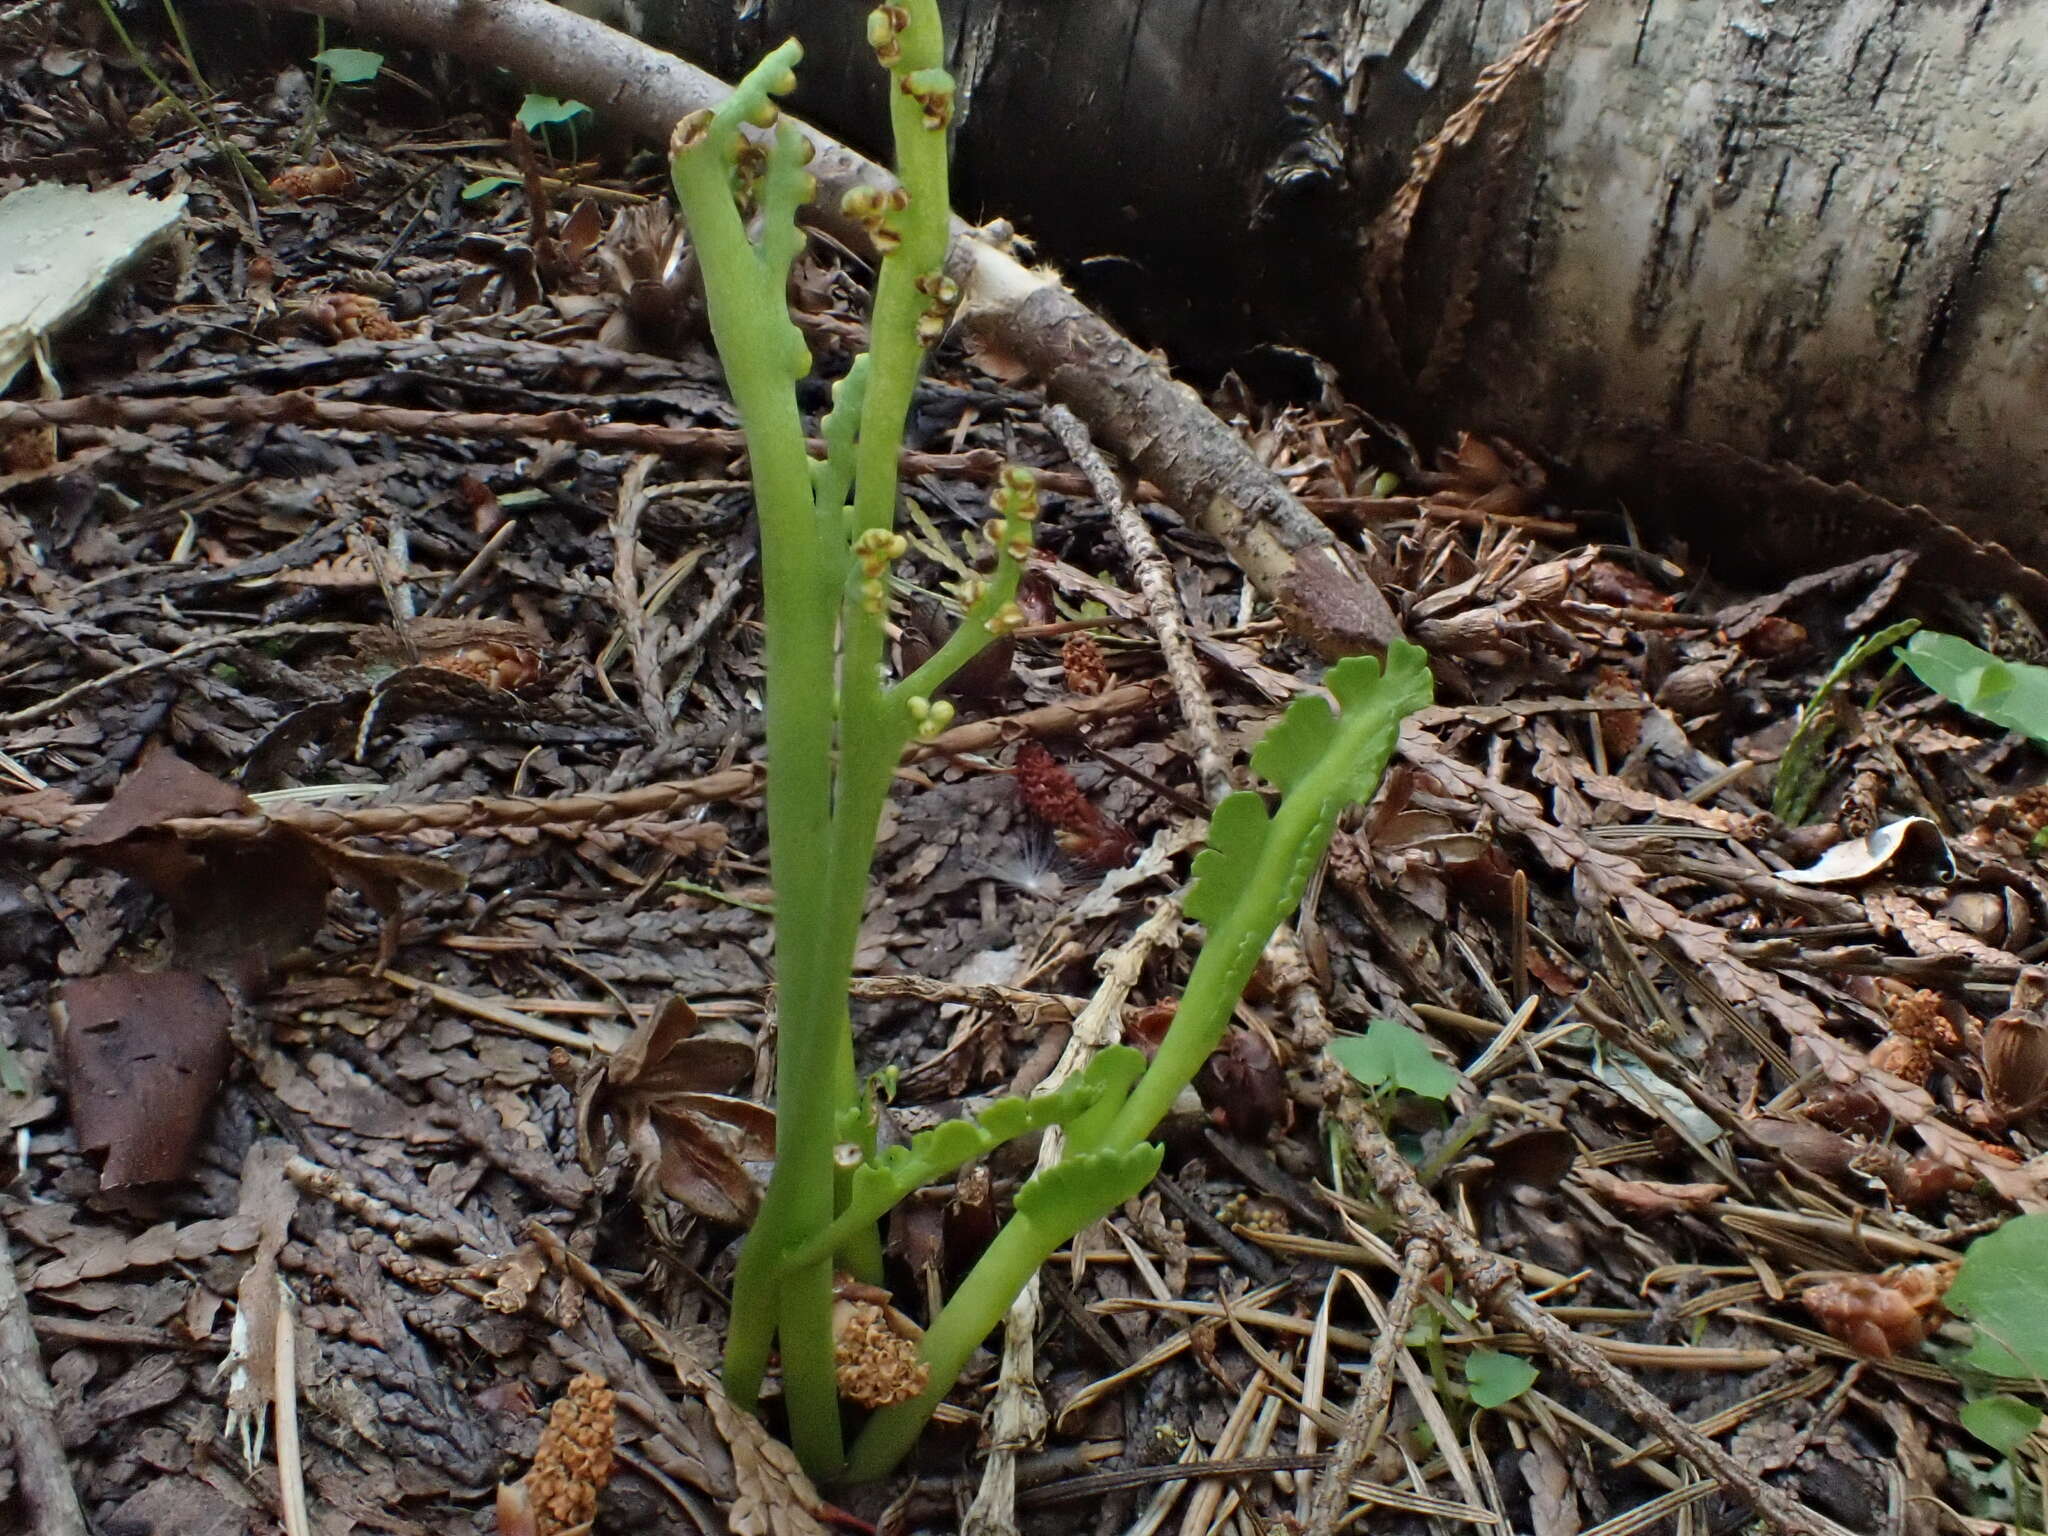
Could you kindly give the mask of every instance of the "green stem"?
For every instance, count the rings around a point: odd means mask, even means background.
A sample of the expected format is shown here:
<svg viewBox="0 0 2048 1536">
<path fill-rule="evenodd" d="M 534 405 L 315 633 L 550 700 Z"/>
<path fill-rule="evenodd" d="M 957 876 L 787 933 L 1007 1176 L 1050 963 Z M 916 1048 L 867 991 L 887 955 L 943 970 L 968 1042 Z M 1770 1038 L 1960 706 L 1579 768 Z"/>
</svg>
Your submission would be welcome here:
<svg viewBox="0 0 2048 1536">
<path fill-rule="evenodd" d="M 1070 1233 L 1043 1227 L 1018 1213 L 1001 1229 L 924 1336 L 919 1354 L 929 1367 L 929 1384 L 918 1397 L 873 1414 L 858 1436 L 845 1470 L 849 1482 L 871 1481 L 887 1474 L 913 1446 L 927 1421 L 951 1389 L 975 1348 L 998 1326 L 1021 1291 Z"/>
<path fill-rule="evenodd" d="M 844 1006 L 834 1000 L 815 939 L 826 924 L 826 890 L 812 863 L 830 831 L 833 614 L 819 598 L 820 550 L 809 454 L 791 372 L 803 344 L 789 316 L 778 275 L 748 238 L 734 202 L 728 154 L 743 118 L 763 113 L 771 90 L 784 85 L 802 50 L 792 41 L 770 54 L 672 165 L 676 191 L 696 247 L 716 343 L 748 444 L 761 545 L 765 616 L 766 742 L 772 769 L 766 788 L 771 870 L 776 896 L 777 1017 L 781 1068 L 777 1075 L 778 1152 L 774 1176 L 741 1259 L 727 1358 L 727 1389 L 744 1405 L 756 1403 L 773 1332 L 782 1338 L 785 1401 L 798 1454 L 815 1475 L 830 1475 L 843 1457 L 832 1336 L 830 1262 L 783 1270 L 771 1309 L 760 1302 L 791 1236 L 828 1224 L 833 1214 L 832 1154 L 836 1083 L 825 1065 L 837 1058 Z"/>
<path fill-rule="evenodd" d="M 884 258 L 878 278 L 864 378 L 854 386 L 860 421 L 853 456 L 853 517 L 845 538 L 894 527 L 903 432 L 925 353 L 917 328 L 926 301 L 918 280 L 940 271 L 950 240 L 946 134 L 925 126 L 917 103 L 893 88 L 890 95 L 900 183 L 910 203 L 891 223 L 897 242 Z M 852 971 L 880 818 L 912 724 L 907 708 L 883 688 L 882 661 L 885 632 L 881 615 L 866 612 L 857 581 L 843 582 L 838 785 L 824 846 L 827 920 L 817 927 L 820 971 L 843 991 Z M 909 25 L 901 32 L 903 56 L 891 76 L 941 63 L 943 44 L 936 0 L 911 0 Z M 819 476 L 828 486 L 841 483 L 829 468 Z"/>
<path fill-rule="evenodd" d="M 1317 825 L 1329 815 L 1326 798 L 1309 782 L 1283 799 L 1263 846 L 1251 882 L 1226 919 L 1208 932 L 1171 1024 L 1151 1063 L 1109 1128 L 1103 1143 L 1111 1148 L 1133 1146 L 1148 1137 L 1220 1044 L 1235 1008 L 1274 930 L 1293 909 L 1286 896 L 1306 848 L 1319 858 L 1330 833 Z"/>
<path fill-rule="evenodd" d="M 1296 909 L 1310 869 L 1321 859 L 1344 805 L 1370 797 L 1389 756 L 1404 708 L 1399 697 L 1363 697 L 1353 693 L 1339 721 L 1300 719 L 1281 757 L 1296 757 L 1273 771 L 1287 791 L 1269 821 L 1261 806 L 1252 822 L 1221 807 L 1217 825 L 1230 820 L 1229 850 L 1220 850 L 1216 827 L 1204 856 L 1230 867 L 1214 878 L 1234 881 L 1227 909 L 1204 908 L 1209 932 L 1168 1033 L 1151 1064 L 1096 1142 L 1033 1181 L 1034 1185 L 1068 1174 L 1078 1179 L 1095 1176 L 1076 1162 L 1099 1159 L 1098 1171 L 1137 1152 L 1221 1041 L 1229 1019 L 1271 935 Z M 1053 1250 L 1095 1217 L 1082 1207 L 1041 1197 L 1036 1220 L 1025 1208 L 1032 1185 L 1019 1193 L 1017 1214 L 982 1256 L 926 1334 L 920 1354 L 931 1370 L 931 1385 L 918 1398 L 874 1415 L 857 1440 L 847 1470 L 854 1479 L 883 1476 L 906 1451 L 974 1348 L 999 1322 L 1016 1294 Z M 1411 648 L 1399 647 L 1407 681 L 1421 666 Z M 1314 761 L 1301 762 L 1302 737 L 1313 738 Z M 1256 854 L 1250 853 L 1245 834 L 1256 835 Z M 1205 878 L 1197 860 L 1197 892 Z"/>
</svg>

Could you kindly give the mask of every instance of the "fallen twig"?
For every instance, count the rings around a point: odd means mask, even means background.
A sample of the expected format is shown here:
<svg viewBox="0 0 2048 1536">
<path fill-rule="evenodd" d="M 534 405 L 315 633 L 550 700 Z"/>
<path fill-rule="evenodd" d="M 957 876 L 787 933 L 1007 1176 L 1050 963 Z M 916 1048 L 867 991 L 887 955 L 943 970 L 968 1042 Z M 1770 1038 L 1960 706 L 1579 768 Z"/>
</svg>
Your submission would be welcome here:
<svg viewBox="0 0 2048 1536">
<path fill-rule="evenodd" d="M 1074 298 L 1052 273 L 1025 269 L 1008 252 L 956 219 L 948 271 L 961 286 L 961 327 L 1024 362 L 1045 381 L 1050 397 L 1068 405 L 1193 523 L 1218 538 L 1299 635 L 1328 656 L 1383 648 L 1400 634 L 1399 622 L 1378 586 L 1321 521 L 1295 498 L 1193 391 L 1173 380 L 1159 363 Z M 666 144 L 678 118 L 725 101 L 727 85 L 674 57 L 547 0 L 259 0 L 263 9 L 308 11 L 501 68 L 535 88 L 587 103 L 599 117 L 653 143 Z M 893 184 L 881 169 L 814 128 L 797 124 L 813 146 L 808 168 L 820 189 L 806 216 L 855 249 L 868 250 L 867 232 L 841 208 L 848 190 Z"/>
<path fill-rule="evenodd" d="M 88 1528 L 70 1476 L 66 1454 L 56 1427 L 54 1397 L 42 1363 L 27 1305 L 18 1285 L 4 1228 L 0 1226 L 0 1423 L 11 1430 L 14 1471 L 29 1524 L 23 1536 L 88 1536 Z"/>
<path fill-rule="evenodd" d="M 1194 757 L 1205 799 L 1213 807 L 1233 790 L 1227 759 L 1222 750 L 1216 708 L 1192 645 L 1172 568 L 1080 420 L 1063 406 L 1054 406 L 1045 418 L 1075 464 L 1082 470 L 1132 561 L 1151 624 L 1194 745 Z"/>
<path fill-rule="evenodd" d="M 1428 1238 L 1412 1238 L 1403 1253 L 1400 1281 L 1349 1414 L 1342 1435 L 1318 1479 L 1310 1507 L 1305 1536 L 1336 1536 L 1359 1469 L 1377 1442 L 1393 1384 L 1395 1352 L 1402 1346 L 1427 1271 L 1436 1259 L 1437 1248 Z"/>
<path fill-rule="evenodd" d="M 492 797 L 343 809 L 304 804 L 279 805 L 263 816 L 166 818 L 157 830 L 180 839 L 260 840 L 278 823 L 324 836 L 402 838 L 429 831 L 460 835 L 512 828 L 557 830 L 663 817 L 690 806 L 758 797 L 766 775 L 761 765 L 745 765 L 691 780 L 654 783 L 613 793 L 564 796 L 547 799 Z M 962 725 L 907 750 L 906 764 L 932 757 L 983 752 L 1019 738 L 1067 735 L 1087 723 L 1139 713 L 1158 704 L 1168 691 L 1164 682 L 1127 685 L 1100 695 Z M 67 803 L 45 791 L 0 801 L 0 818 L 65 832 L 77 830 L 99 812 L 96 804 Z"/>
</svg>

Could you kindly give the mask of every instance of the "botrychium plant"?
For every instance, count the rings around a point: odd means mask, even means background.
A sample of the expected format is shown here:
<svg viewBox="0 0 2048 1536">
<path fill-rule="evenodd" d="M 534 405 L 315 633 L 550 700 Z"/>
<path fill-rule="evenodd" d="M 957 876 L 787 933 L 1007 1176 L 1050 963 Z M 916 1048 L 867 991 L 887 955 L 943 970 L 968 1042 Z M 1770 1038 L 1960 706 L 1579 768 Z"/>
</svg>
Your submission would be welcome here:
<svg viewBox="0 0 2048 1536">
<path fill-rule="evenodd" d="M 772 1354 L 778 1353 L 791 1443 L 814 1478 L 885 1475 L 907 1450 L 970 1356 L 1053 1251 L 1145 1187 L 1163 1157 L 1148 1137 L 1221 1040 L 1233 1009 L 1274 929 L 1291 916 L 1343 810 L 1374 792 L 1404 716 L 1431 696 L 1426 660 L 1412 645 L 1337 664 L 1324 680 L 1342 714 L 1314 695 L 1298 700 L 1255 751 L 1252 766 L 1282 791 L 1277 807 L 1246 791 L 1218 806 L 1184 906 L 1209 932 L 1170 1031 L 1149 1065 L 1129 1047 L 1112 1047 L 1056 1091 L 1009 1101 L 879 1153 L 870 1096 L 856 1072 L 847 996 L 880 815 L 905 746 L 943 733 L 954 711 L 938 694 L 960 668 L 1023 621 L 1014 596 L 1040 506 L 1034 474 L 1014 465 L 1000 475 L 986 532 L 995 567 L 959 589 L 960 627 L 922 666 L 892 682 L 883 668 L 894 568 L 909 548 L 895 527 L 903 430 L 925 353 L 947 327 L 959 294 L 942 269 L 949 242 L 947 131 L 954 106 L 936 0 L 902 0 L 872 12 L 867 37 L 889 75 L 897 185 L 853 190 L 844 205 L 881 251 L 867 351 L 835 386 L 813 455 L 794 391 L 812 361 L 787 305 L 788 272 L 803 243 L 795 214 L 815 193 L 806 138 L 778 112 L 803 51 L 794 39 L 768 54 L 719 109 L 684 117 L 671 139 L 672 177 L 703 275 L 713 336 L 745 435 L 761 536 L 765 618 L 767 799 L 777 972 L 777 1164 L 736 1272 L 724 1377 L 735 1400 L 756 1407 Z M 1063 1137 L 1060 1159 L 1019 1189 L 1010 1219 L 919 1340 L 920 1364 L 897 1399 L 871 1413 L 847 1451 L 833 1328 L 838 1276 L 868 1287 L 883 1281 L 878 1223 L 898 1201 L 1004 1142 L 1035 1131 Z"/>
</svg>

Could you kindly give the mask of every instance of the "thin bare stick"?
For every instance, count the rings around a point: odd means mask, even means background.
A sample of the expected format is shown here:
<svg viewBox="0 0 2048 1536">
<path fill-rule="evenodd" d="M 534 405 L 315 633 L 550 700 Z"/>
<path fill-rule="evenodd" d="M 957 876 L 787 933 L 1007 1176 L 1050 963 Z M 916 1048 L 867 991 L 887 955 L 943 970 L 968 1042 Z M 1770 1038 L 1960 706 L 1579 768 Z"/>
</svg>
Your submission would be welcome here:
<svg viewBox="0 0 2048 1536">
<path fill-rule="evenodd" d="M 69 1473 L 65 1451 L 55 1423 L 55 1399 L 43 1367 L 25 1297 L 19 1289 L 4 1227 L 0 1227 L 0 1419 L 12 1432 L 14 1470 L 29 1522 L 24 1536 L 88 1536 L 88 1528 Z"/>
<path fill-rule="evenodd" d="M 506 828 L 567 829 L 661 818 L 695 805 L 750 799 L 761 792 L 765 771 L 759 764 L 734 767 L 692 780 L 659 782 L 616 792 L 539 799 L 483 797 L 343 809 L 302 803 L 277 805 L 264 815 L 169 818 L 159 830 L 182 840 L 258 841 L 282 823 L 320 837 L 406 837 L 428 829 L 466 835 Z M 1107 693 L 957 726 L 930 741 L 908 747 L 904 762 L 985 752 L 1025 738 L 1066 736 L 1093 722 L 1140 713 L 1161 703 L 1169 689 L 1158 681 L 1123 686 Z M 10 821 L 58 831 L 75 831 L 100 811 L 97 805 L 56 800 L 47 791 L 0 800 L 0 834 Z M 264 631 L 243 631 L 239 639 L 259 638 Z M 351 633 L 359 626 L 332 626 Z"/>
<path fill-rule="evenodd" d="M 1194 759 L 1205 798 L 1212 807 L 1233 791 L 1227 758 L 1222 749 L 1217 714 L 1191 640 L 1172 567 L 1103 455 L 1096 449 L 1085 425 L 1064 406 L 1054 405 L 1045 417 L 1075 465 L 1083 471 L 1131 560 L 1150 621 L 1194 745 Z"/>
<path fill-rule="evenodd" d="M 0 729 L 11 729 L 43 720 L 90 694 L 141 675 L 169 667 L 218 650 L 247 646 L 263 640 L 359 633 L 362 626 L 338 623 L 284 623 L 244 629 L 191 641 L 169 652 L 154 655 L 118 668 L 106 674 L 84 680 L 47 699 L 0 716 Z"/>
<path fill-rule="evenodd" d="M 638 580 L 639 530 L 640 516 L 647 502 L 646 481 L 659 459 L 653 455 L 637 456 L 619 483 L 616 512 L 612 520 L 613 564 L 611 587 L 623 639 L 631 661 L 640 711 L 657 747 L 665 746 L 673 737 L 673 723 L 668 716 L 657 656 Z"/>
<path fill-rule="evenodd" d="M 298 1417 L 297 1366 L 297 1336 L 294 1299 L 283 1279 L 279 1276 L 275 1334 L 273 1411 L 275 1418 L 275 1449 L 278 1466 L 283 1523 L 287 1536 L 311 1536 Z"/>
<path fill-rule="evenodd" d="M 1383 648 L 1401 633 L 1399 620 L 1365 568 L 1194 393 L 1139 347 L 1082 305 L 1052 273 L 1029 270 L 995 242 L 956 220 L 949 272 L 961 286 L 960 327 L 994 339 L 1046 381 L 1048 395 L 1071 406 L 1194 523 L 1218 537 L 1296 634 L 1328 656 Z M 676 58 L 546 0 L 256 0 L 262 9 L 306 10 L 345 19 L 351 26 L 490 63 L 539 90 L 589 103 L 604 121 L 663 145 L 679 117 L 726 100 L 729 88 Z M 814 150 L 807 167 L 820 186 L 807 217 L 857 249 L 867 248 L 866 232 L 845 211 L 844 196 L 853 187 L 891 185 L 887 173 L 816 130 L 797 123 Z"/>
<path fill-rule="evenodd" d="M 1436 1246 L 1425 1238 L 1411 1238 L 1404 1251 L 1399 1283 L 1389 1308 L 1388 1319 L 1377 1340 L 1341 1436 L 1317 1482 L 1304 1536 L 1335 1536 L 1360 1467 L 1377 1443 L 1393 1384 L 1396 1351 L 1401 1348 L 1426 1274 L 1436 1258 Z"/>
<path fill-rule="evenodd" d="M 453 580 L 448 583 L 425 611 L 423 618 L 435 618 L 445 615 L 463 595 L 474 586 L 495 561 L 503 548 L 520 531 L 521 523 L 517 517 L 509 518 L 499 526 Z"/>
</svg>

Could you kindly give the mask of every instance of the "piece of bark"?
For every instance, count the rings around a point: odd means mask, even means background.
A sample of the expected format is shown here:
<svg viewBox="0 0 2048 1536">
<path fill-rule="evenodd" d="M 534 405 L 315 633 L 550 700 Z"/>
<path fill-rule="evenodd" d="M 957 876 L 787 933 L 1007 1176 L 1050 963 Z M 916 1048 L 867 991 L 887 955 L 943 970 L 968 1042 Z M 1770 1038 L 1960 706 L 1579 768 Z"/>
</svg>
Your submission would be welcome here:
<svg viewBox="0 0 2048 1536">
<path fill-rule="evenodd" d="M 1074 409 L 1100 441 L 1153 481 L 1188 520 L 1218 538 L 1295 632 L 1325 657 L 1384 649 L 1401 631 L 1389 603 L 1359 563 L 1194 394 L 1046 273 L 1031 271 L 957 221 L 949 269 L 963 288 L 962 321 L 971 332 L 992 337 L 1046 380 L 1050 396 Z M 345 21 L 351 26 L 498 67 L 536 87 L 584 102 L 600 120 L 662 145 L 681 115 L 722 102 L 728 88 L 714 77 L 585 16 L 540 0 L 253 0 L 267 9 L 308 11 Z M 820 187 L 806 217 L 839 241 L 866 250 L 866 233 L 839 211 L 844 194 L 855 186 L 892 184 L 887 173 L 828 136 L 799 123 L 816 151 L 808 167 Z"/>
</svg>

